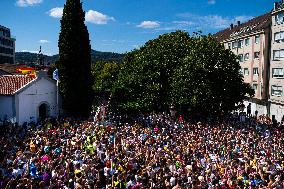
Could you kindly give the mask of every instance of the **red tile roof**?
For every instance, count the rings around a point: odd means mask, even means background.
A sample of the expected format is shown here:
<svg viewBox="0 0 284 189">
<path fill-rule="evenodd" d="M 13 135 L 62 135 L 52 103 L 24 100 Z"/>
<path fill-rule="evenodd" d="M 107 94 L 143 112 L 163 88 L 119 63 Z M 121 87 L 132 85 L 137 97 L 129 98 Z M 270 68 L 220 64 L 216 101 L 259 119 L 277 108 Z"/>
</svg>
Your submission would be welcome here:
<svg viewBox="0 0 284 189">
<path fill-rule="evenodd" d="M 0 95 L 11 95 L 15 94 L 15 92 L 22 88 L 34 80 L 36 79 L 26 75 L 7 75 L 5 76 L 0 76 Z"/>
<path fill-rule="evenodd" d="M 219 42 L 223 41 L 232 37 L 232 36 L 236 36 L 241 35 L 248 34 L 252 32 L 259 31 L 266 28 L 270 26 L 271 22 L 271 14 L 270 12 L 265 14 L 254 18 L 246 22 L 239 25 L 240 26 L 235 26 L 231 29 L 230 27 L 221 31 L 220 31 L 215 34 L 214 35 Z"/>
</svg>

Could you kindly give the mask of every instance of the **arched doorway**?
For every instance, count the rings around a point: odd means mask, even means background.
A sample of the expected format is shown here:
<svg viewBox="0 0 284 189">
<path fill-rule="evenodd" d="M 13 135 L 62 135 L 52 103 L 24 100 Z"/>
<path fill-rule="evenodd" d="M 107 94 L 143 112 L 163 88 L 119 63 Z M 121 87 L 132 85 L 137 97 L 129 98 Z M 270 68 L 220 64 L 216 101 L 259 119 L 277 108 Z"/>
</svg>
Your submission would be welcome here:
<svg viewBox="0 0 284 189">
<path fill-rule="evenodd" d="M 39 119 L 42 120 L 48 117 L 49 115 L 48 116 L 49 112 L 49 107 L 46 103 L 42 103 L 39 107 L 38 109 L 39 115 Z"/>
</svg>

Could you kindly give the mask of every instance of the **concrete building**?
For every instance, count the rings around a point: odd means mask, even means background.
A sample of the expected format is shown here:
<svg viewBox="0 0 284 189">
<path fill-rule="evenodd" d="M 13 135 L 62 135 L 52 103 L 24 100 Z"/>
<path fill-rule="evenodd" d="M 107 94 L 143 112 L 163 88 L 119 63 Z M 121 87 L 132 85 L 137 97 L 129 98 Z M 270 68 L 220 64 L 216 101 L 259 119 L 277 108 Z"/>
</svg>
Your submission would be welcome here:
<svg viewBox="0 0 284 189">
<path fill-rule="evenodd" d="M 44 76 L 39 76 L 35 78 L 25 75 L 4 75 L 0 77 L 0 120 L 7 120 L 21 124 L 25 122 L 35 121 L 36 122 L 42 118 L 53 116 L 53 117 L 57 116 L 57 91 L 56 82 L 48 77 Z"/>
<path fill-rule="evenodd" d="M 272 21 L 271 30 L 272 38 L 271 43 L 271 47 L 270 76 L 270 80 L 269 84 L 270 96 L 269 101 L 270 111 L 271 117 L 276 119 L 278 122 L 281 121 L 284 114 L 284 96 L 283 92 L 284 82 L 284 6 L 283 2 L 274 3 L 274 7 L 271 13 Z"/>
<path fill-rule="evenodd" d="M 11 35 L 10 29 L 0 25 L 0 64 L 6 63 L 13 64 L 15 63 L 15 40 Z"/>
<path fill-rule="evenodd" d="M 271 35 L 271 15 L 272 14 L 268 13 L 252 19 L 245 23 L 237 22 L 236 26 L 232 24 L 230 27 L 215 34 L 216 39 L 224 44 L 225 48 L 229 49 L 238 56 L 241 68 L 240 72 L 244 75 L 244 82 L 248 83 L 254 88 L 255 92 L 254 98 L 244 102 L 246 107 L 251 103 L 251 113 L 254 114 L 257 110 L 258 115 L 265 114 L 269 114 L 268 98 L 269 94 L 269 67 Z"/>
</svg>

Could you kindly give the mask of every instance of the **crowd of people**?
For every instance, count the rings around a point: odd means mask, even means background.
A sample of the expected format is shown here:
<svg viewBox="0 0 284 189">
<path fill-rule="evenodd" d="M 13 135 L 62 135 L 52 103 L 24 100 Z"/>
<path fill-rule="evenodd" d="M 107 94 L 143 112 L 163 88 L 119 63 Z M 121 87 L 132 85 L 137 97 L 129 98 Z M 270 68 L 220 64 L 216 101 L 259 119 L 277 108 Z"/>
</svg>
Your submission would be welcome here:
<svg viewBox="0 0 284 189">
<path fill-rule="evenodd" d="M 186 121 L 181 117 L 176 120 L 167 115 L 161 114 L 153 114 L 132 122 L 112 121 L 108 119 L 89 122 L 70 119 L 48 119 L 36 125 L 15 126 L 9 125 L 0 127 L 0 188 L 6 189 L 54 189 L 58 188 L 67 189 L 93 188 L 100 189 L 114 188 L 139 189 L 145 188 L 178 189 L 186 188 L 195 189 L 283 189 L 284 185 L 284 142 L 283 127 L 279 126 L 265 125 L 250 121 L 242 122 L 233 117 L 213 122 L 196 123 Z"/>
</svg>

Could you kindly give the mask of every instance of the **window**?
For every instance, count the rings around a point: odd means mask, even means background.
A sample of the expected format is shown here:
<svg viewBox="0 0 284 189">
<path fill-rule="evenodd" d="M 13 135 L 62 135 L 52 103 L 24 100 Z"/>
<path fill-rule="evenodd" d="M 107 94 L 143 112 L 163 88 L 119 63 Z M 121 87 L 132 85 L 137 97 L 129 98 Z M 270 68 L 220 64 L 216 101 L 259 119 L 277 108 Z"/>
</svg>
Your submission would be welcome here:
<svg viewBox="0 0 284 189">
<path fill-rule="evenodd" d="M 250 38 L 246 38 L 245 40 L 245 44 L 247 47 L 250 43 Z"/>
<path fill-rule="evenodd" d="M 278 24 L 282 24 L 283 23 L 284 15 L 282 12 L 278 14 L 275 16 L 275 22 Z"/>
<path fill-rule="evenodd" d="M 239 72 L 242 76 L 243 74 L 243 72 L 241 68 L 239 71 Z"/>
<path fill-rule="evenodd" d="M 4 54 L 8 54 L 13 55 L 14 54 L 13 49 L 10 48 L 0 47 L 0 53 Z"/>
<path fill-rule="evenodd" d="M 249 60 L 249 53 L 246 53 L 244 57 L 245 62 L 247 60 Z"/>
<path fill-rule="evenodd" d="M 274 95 L 277 96 L 282 96 L 283 91 L 282 86 L 280 86 L 272 85 L 271 88 L 271 93 L 274 97 Z"/>
<path fill-rule="evenodd" d="M 281 42 L 279 41 L 284 40 L 284 32 L 282 31 L 280 32 L 278 32 L 274 34 L 274 41 L 277 42 Z"/>
<path fill-rule="evenodd" d="M 239 40 L 238 43 L 238 48 L 242 48 L 243 46 L 243 40 Z"/>
<path fill-rule="evenodd" d="M 228 45 L 228 49 L 231 49 L 231 43 L 229 41 Z"/>
<path fill-rule="evenodd" d="M 276 60 L 283 60 L 284 58 L 284 49 L 280 49 L 282 50 L 274 50 L 273 53 L 273 59 Z"/>
<path fill-rule="evenodd" d="M 232 43 L 232 47 L 233 49 L 238 47 L 238 43 L 239 42 L 235 41 L 233 42 Z"/>
<path fill-rule="evenodd" d="M 8 39 L 6 39 L 0 36 L 0 44 L 5 45 L 3 46 L 8 46 L 13 47 L 13 41 Z"/>
<path fill-rule="evenodd" d="M 255 60 L 257 58 L 259 58 L 260 52 L 254 52 L 254 56 Z"/>
<path fill-rule="evenodd" d="M 3 56 L 0 55 L 0 64 L 7 63 L 14 63 L 14 61 L 13 57 L 9 57 Z"/>
<path fill-rule="evenodd" d="M 239 54 L 238 56 L 239 60 L 239 62 L 243 62 L 244 60 L 243 54 Z"/>
<path fill-rule="evenodd" d="M 252 87 L 256 92 L 258 85 L 258 84 L 253 84 Z"/>
<path fill-rule="evenodd" d="M 272 71 L 272 77 L 275 78 L 282 78 L 284 76 L 284 72 L 283 68 L 273 68 Z"/>
<path fill-rule="evenodd" d="M 258 68 L 253 68 L 253 75 L 258 75 L 259 73 L 258 72 Z"/>
<path fill-rule="evenodd" d="M 255 42 L 256 44 L 260 43 L 260 36 L 258 35 L 256 36 L 255 37 Z"/>
<path fill-rule="evenodd" d="M 248 68 L 244 68 L 244 75 L 249 75 L 249 69 Z"/>
</svg>

